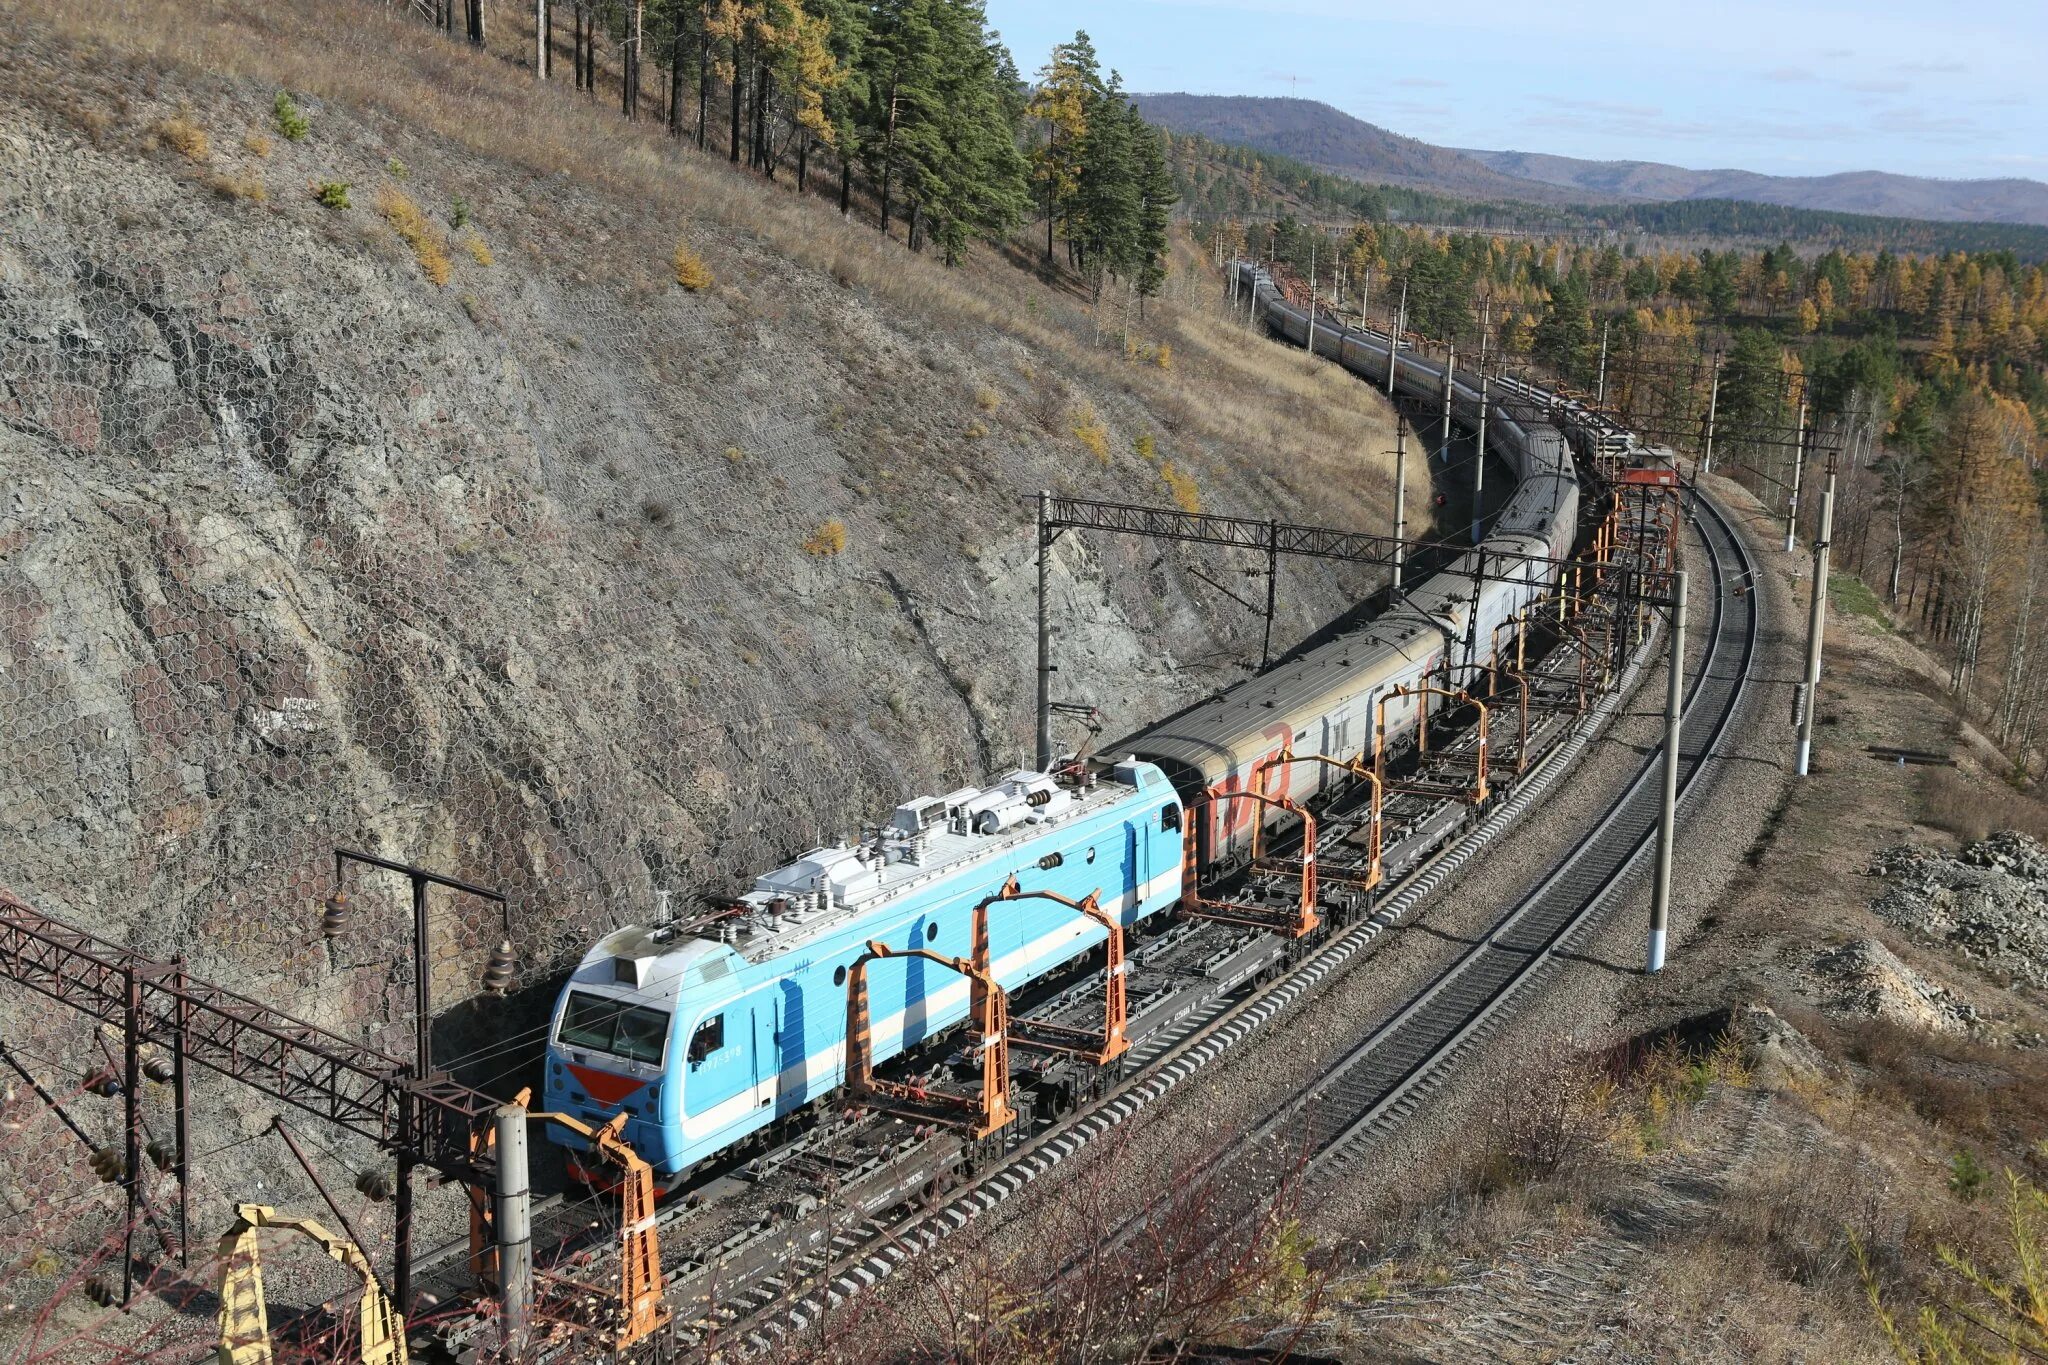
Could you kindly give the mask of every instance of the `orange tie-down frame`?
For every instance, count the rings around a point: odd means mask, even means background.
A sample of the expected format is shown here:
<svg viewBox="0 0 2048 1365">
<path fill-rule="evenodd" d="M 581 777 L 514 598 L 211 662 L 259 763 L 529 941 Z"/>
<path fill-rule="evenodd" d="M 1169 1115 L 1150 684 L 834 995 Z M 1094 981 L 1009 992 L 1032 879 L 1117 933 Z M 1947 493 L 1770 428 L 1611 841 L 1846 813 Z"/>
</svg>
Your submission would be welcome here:
<svg viewBox="0 0 2048 1365">
<path fill-rule="evenodd" d="M 1074 1056 L 1098 1066 L 1111 1062 L 1128 1050 L 1128 1012 L 1124 928 L 1116 916 L 1099 905 L 1099 888 L 1080 901 L 1047 890 L 1023 891 L 1014 874 L 1000 891 L 976 904 L 973 922 L 973 961 L 979 971 L 993 977 L 988 914 L 995 903 L 1042 898 L 1067 907 L 1106 929 L 1105 998 L 1104 1026 L 1099 1032 L 1043 1021 L 1020 1019 L 1010 1021 L 1010 1039 L 1019 1048 Z"/>
<path fill-rule="evenodd" d="M 897 949 L 870 939 L 866 951 L 851 964 L 847 977 L 846 1074 L 847 1103 L 918 1121 L 935 1122 L 956 1129 L 970 1140 L 978 1140 L 1009 1125 L 1017 1116 L 1010 1100 L 1007 995 L 988 972 L 969 959 L 944 956 L 925 948 Z M 875 1077 L 873 1067 L 873 1048 L 867 986 L 867 965 L 877 959 L 920 957 L 957 972 L 970 982 L 971 1047 L 982 1055 L 979 1093 L 964 1093 Z"/>
<path fill-rule="evenodd" d="M 1317 910 L 1316 822 L 1309 812 L 1288 798 L 1268 796 L 1254 790 L 1224 790 L 1220 784 L 1206 791 L 1200 817 L 1206 821 L 1208 805 L 1231 801 L 1251 801 L 1265 808 L 1292 812 L 1303 821 L 1303 857 L 1300 862 L 1300 895 L 1292 911 L 1270 912 L 1251 905 L 1204 899 L 1198 885 L 1197 838 L 1186 838 L 1184 848 L 1184 878 L 1180 909 L 1188 916 L 1267 930 L 1291 938 L 1303 938 L 1322 923 Z M 1263 825 L 1263 816 L 1255 816 L 1255 826 Z M 1253 848 L 1256 853 L 1258 835 L 1255 830 Z"/>
<path fill-rule="evenodd" d="M 1365 763 L 1362 755 L 1345 759 L 1318 753 L 1296 754 L 1284 747 L 1254 768 L 1253 791 L 1266 797 L 1268 777 L 1275 770 L 1294 763 L 1317 763 L 1338 769 L 1357 780 L 1369 783 L 1372 788 L 1366 832 L 1367 862 L 1363 868 L 1334 867 L 1318 862 L 1317 881 L 1337 882 L 1360 890 L 1371 890 L 1383 881 L 1382 844 L 1382 819 L 1383 789 L 1381 776 Z M 1251 857 L 1253 866 L 1269 871 L 1289 872 L 1302 870 L 1304 860 L 1262 855 L 1263 821 L 1252 832 Z"/>
<path fill-rule="evenodd" d="M 1380 780 L 1381 793 L 1399 792 L 1423 795 L 1449 796 L 1476 805 L 1484 802 L 1488 795 L 1487 757 L 1489 708 L 1465 691 L 1421 684 L 1396 686 L 1380 697 L 1376 702 L 1372 769 Z M 1411 696 L 1418 698 L 1416 724 L 1418 754 L 1427 754 L 1428 724 L 1427 697 L 1435 696 L 1445 697 L 1450 705 L 1467 704 L 1474 706 L 1478 713 L 1476 765 L 1471 786 L 1410 781 L 1405 783 L 1387 781 L 1385 773 L 1387 751 L 1385 714 L 1388 703 Z"/>
<path fill-rule="evenodd" d="M 573 1115 L 547 1112 L 531 1114 L 532 1120 L 556 1122 L 588 1140 L 599 1158 L 622 1170 L 620 1281 L 617 1290 L 585 1284 L 554 1272 L 536 1271 L 536 1276 L 570 1292 L 569 1297 L 577 1304 L 616 1303 L 617 1317 L 612 1325 L 614 1349 L 623 1351 L 669 1325 L 672 1312 L 665 1300 L 655 1221 L 655 1195 L 652 1168 L 621 1136 L 629 1115 L 623 1111 L 596 1127 Z"/>
</svg>

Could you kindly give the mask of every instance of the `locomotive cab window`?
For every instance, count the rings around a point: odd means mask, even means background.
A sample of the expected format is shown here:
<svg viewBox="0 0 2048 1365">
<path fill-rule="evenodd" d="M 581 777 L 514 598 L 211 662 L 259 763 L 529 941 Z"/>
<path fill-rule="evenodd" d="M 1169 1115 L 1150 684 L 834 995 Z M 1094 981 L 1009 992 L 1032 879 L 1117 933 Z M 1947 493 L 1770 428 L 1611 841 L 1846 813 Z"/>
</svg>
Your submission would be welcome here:
<svg viewBox="0 0 2048 1365">
<path fill-rule="evenodd" d="M 1181 827 L 1181 808 L 1176 804 L 1168 804 L 1161 809 L 1160 827 L 1163 832 L 1179 831 Z"/>
<path fill-rule="evenodd" d="M 724 1045 L 724 1019 L 722 1013 L 701 1022 L 692 1036 L 687 1053 L 688 1059 L 695 1066 Z"/>
</svg>

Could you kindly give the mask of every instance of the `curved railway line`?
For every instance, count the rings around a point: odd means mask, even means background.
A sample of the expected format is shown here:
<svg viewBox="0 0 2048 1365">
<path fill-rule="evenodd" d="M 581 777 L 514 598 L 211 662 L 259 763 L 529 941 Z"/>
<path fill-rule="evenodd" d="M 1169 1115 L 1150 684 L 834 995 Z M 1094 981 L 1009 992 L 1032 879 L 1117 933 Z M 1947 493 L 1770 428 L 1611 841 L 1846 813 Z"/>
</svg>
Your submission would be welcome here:
<svg viewBox="0 0 2048 1365">
<path fill-rule="evenodd" d="M 1129 945 L 1130 1052 L 1118 1065 L 1047 1086 L 1024 1123 L 978 1144 L 878 1115 L 822 1114 L 766 1152 L 717 1172 L 657 1213 L 674 1339 L 647 1343 L 662 1355 L 679 1346 L 772 1351 L 777 1341 L 1021 1190 L 1255 1036 L 1313 990 L 1368 956 L 1556 784 L 1619 709 L 1653 646 L 1650 638 L 1623 649 L 1627 608 L 1616 602 L 1606 626 L 1618 672 L 1585 710 L 1549 706 L 1529 724 L 1523 771 L 1478 808 L 1453 797 L 1390 802 L 1384 854 L 1391 885 L 1372 897 L 1328 889 L 1329 925 L 1297 941 L 1233 923 L 1182 919 Z M 1557 951 L 1613 904 L 1657 818 L 1654 757 L 1584 839 L 1468 953 L 1234 1147 L 1307 1127 L 1319 1167 L 1334 1167 L 1415 1107 L 1468 1047 L 1487 1035 L 1555 969 Z M 1731 592 L 1748 574 L 1746 551 L 1720 512 L 1701 498 L 1695 520 L 1710 572 L 1712 609 L 1706 667 L 1696 672 L 1685 712 L 1685 790 L 1689 792 L 1740 698 L 1756 633 L 1756 599 Z M 534 1241 L 545 1267 L 587 1282 L 617 1256 L 617 1225 L 602 1200 L 566 1199 L 536 1211 Z M 1014 1002 L 1014 1019 L 1074 1020 L 1100 1008 L 1099 973 L 1080 972 Z M 1585 688 L 1586 671 L 1561 630 L 1523 684 L 1554 699 Z M 1379 334 L 1317 323 L 1316 350 L 1366 376 L 1353 351 L 1388 346 Z M 1320 814 L 1319 857 L 1342 861 L 1358 820 L 1341 799 Z M 1565 399 L 1551 399 L 1591 453 L 1618 434 L 1604 418 Z M 1403 389 L 1426 397 L 1444 373 L 1412 353 L 1401 360 Z M 1428 761 L 1454 770 L 1471 759 L 1469 730 L 1433 748 Z M 449 1247 L 421 1271 L 453 1290 L 463 1258 Z M 488 1340 L 485 1318 L 442 1333 L 455 1349 Z M 930 1051 L 910 1063 L 935 1076 L 946 1058 Z M 1235 894 L 1252 899 L 1281 893 L 1252 879 Z"/>
</svg>

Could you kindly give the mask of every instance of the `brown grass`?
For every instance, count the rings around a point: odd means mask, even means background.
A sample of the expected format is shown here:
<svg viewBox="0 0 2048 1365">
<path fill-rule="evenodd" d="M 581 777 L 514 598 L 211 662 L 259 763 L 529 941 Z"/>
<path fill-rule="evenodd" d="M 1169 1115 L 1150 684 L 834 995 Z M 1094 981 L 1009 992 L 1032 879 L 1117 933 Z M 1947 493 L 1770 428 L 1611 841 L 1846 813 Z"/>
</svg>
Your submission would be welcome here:
<svg viewBox="0 0 2048 1365">
<path fill-rule="evenodd" d="M 676 283 L 688 292 L 699 292 L 710 287 L 714 282 L 713 274 L 700 255 L 680 239 L 675 245 L 671 259 L 672 271 Z"/>
<path fill-rule="evenodd" d="M 446 285 L 452 270 L 446 234 L 426 216 L 414 200 L 394 187 L 387 185 L 378 187 L 375 198 L 376 210 L 389 222 L 395 232 L 411 249 L 424 274 L 438 287 Z"/>
<path fill-rule="evenodd" d="M 260 159 L 267 159 L 272 153 L 274 144 L 271 138 L 261 133 L 252 133 L 245 137 L 242 145 L 250 154 Z"/>
<path fill-rule="evenodd" d="M 203 163 L 211 157 L 210 139 L 206 130 L 188 110 L 181 110 L 178 114 L 158 122 L 155 131 L 160 139 L 189 160 Z"/>
<path fill-rule="evenodd" d="M 822 558 L 836 556 L 845 550 L 848 539 L 847 528 L 841 520 L 831 519 L 820 524 L 813 533 L 802 542 L 802 548 L 810 556 Z"/>
<path fill-rule="evenodd" d="M 486 240 L 472 227 L 464 230 L 459 240 L 461 244 L 478 266 L 488 267 L 494 264 L 494 256 Z"/>
<path fill-rule="evenodd" d="M 252 173 L 231 172 L 213 175 L 207 178 L 207 184 L 217 194 L 226 199 L 259 203 L 267 201 L 267 189 L 260 178 Z"/>
<path fill-rule="evenodd" d="M 1947 767 L 1928 767 L 1920 785 L 1919 823 L 1954 834 L 1966 843 L 1982 839 L 1994 831 L 2015 830 L 2048 843 L 2048 805 L 2038 799 Z"/>
</svg>

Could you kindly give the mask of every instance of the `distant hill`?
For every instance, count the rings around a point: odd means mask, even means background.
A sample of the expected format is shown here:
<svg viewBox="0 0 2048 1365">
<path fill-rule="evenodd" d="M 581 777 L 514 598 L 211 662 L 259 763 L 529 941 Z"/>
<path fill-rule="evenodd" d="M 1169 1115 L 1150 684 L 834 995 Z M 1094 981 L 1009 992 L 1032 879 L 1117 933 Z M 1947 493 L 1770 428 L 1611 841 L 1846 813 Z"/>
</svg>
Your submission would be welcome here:
<svg viewBox="0 0 2048 1365">
<path fill-rule="evenodd" d="M 1937 221 L 2048 225 L 2048 184 L 2023 179 L 1943 180 L 1865 171 L 1817 177 L 1782 177 L 1737 170 L 1694 170 L 1646 161 L 1593 161 L 1528 152 L 1468 150 L 1442 147 L 1396 134 L 1319 102 L 1305 99 L 1164 93 L 1135 96 L 1145 118 L 1170 129 L 1288 157 L 1332 173 L 1366 181 L 1439 191 L 1459 196 L 1553 204 L 1625 203 L 1726 200 L 1824 211 Z"/>
<path fill-rule="evenodd" d="M 1395 134 L 1319 102 L 1301 99 L 1164 93 L 1133 96 L 1145 119 L 1179 133 L 1189 133 L 1288 157 L 1326 171 L 1366 181 L 1429 189 L 1475 198 L 1509 198 L 1546 203 L 1585 202 L 1586 192 L 1504 174 L 1463 153 Z"/>
<path fill-rule="evenodd" d="M 1537 184 L 1579 190 L 1596 197 L 1658 200 L 1727 199 L 1813 209 L 1935 220 L 2048 224 L 2048 184 L 2022 179 L 1941 180 L 1868 170 L 1815 177 L 1774 176 L 1732 169 L 1696 170 L 1644 161 L 1593 161 L 1531 152 L 1463 150 L 1458 155 L 1508 176 Z"/>
</svg>

